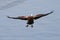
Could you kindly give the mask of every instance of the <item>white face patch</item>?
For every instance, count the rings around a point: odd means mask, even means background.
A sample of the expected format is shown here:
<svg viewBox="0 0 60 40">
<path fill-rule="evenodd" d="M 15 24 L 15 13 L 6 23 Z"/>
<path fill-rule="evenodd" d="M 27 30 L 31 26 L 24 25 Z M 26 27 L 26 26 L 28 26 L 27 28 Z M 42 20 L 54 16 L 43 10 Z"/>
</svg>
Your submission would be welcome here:
<svg viewBox="0 0 60 40">
<path fill-rule="evenodd" d="M 32 13 L 31 16 L 33 16 Z"/>
</svg>

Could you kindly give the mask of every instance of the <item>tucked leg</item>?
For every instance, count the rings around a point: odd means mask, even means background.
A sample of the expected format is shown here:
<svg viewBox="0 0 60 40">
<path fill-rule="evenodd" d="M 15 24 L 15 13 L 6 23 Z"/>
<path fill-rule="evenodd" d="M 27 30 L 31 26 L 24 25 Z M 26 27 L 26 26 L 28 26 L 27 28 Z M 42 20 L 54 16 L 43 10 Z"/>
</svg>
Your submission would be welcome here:
<svg viewBox="0 0 60 40">
<path fill-rule="evenodd" d="M 28 25 L 27 23 L 26 27 L 30 26 Z"/>
<path fill-rule="evenodd" d="M 33 24 L 31 24 L 32 29 L 33 28 Z"/>
</svg>

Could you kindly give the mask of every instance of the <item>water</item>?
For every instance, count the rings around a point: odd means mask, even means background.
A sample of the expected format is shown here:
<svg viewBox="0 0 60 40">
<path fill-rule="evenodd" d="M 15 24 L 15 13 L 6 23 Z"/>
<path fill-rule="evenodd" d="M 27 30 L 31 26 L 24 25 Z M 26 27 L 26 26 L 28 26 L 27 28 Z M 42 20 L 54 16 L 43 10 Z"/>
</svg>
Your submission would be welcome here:
<svg viewBox="0 0 60 40">
<path fill-rule="evenodd" d="M 24 2 L 22 1 L 21 5 L 19 2 L 21 1 L 18 2 L 17 0 L 17 3 L 16 0 L 14 1 L 15 0 L 5 0 L 7 1 L 3 0 L 0 0 L 1 3 L 0 8 L 4 10 L 0 10 L 0 40 L 60 40 L 60 16 L 59 18 L 60 14 L 59 16 L 60 11 L 58 10 L 60 10 L 59 6 L 60 8 L 59 4 L 60 4 L 59 0 L 58 1 L 52 0 L 49 1 L 45 0 L 27 0 Z M 18 20 L 10 19 L 9 19 L 5 16 L 16 16 L 20 15 L 18 16 L 25 15 L 30 15 L 32 13 L 34 15 L 38 13 L 47 13 L 53 10 L 54 9 L 55 9 L 54 13 L 48 16 L 42 18 L 35 21 L 34 27 L 32 29 L 29 25 L 28 29 L 26 26 L 25 28 L 26 24 L 27 21 Z M 11 5 L 7 6 L 5 5 L 9 4 Z M 15 6 L 15 1 L 16 3 L 16 4 Z M 13 3 L 11 4 L 9 3 Z"/>
</svg>

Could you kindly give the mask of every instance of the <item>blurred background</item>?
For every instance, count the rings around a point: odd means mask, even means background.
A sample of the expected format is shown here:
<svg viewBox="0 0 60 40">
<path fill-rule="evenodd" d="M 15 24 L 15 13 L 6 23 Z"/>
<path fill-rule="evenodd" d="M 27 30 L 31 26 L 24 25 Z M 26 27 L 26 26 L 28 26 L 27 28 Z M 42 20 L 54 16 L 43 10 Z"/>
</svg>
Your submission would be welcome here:
<svg viewBox="0 0 60 40">
<path fill-rule="evenodd" d="M 60 40 L 60 11 L 59 13 L 60 7 L 60 0 L 0 0 L 0 40 Z M 49 15 L 39 19 L 35 21 L 34 27 L 32 28 L 29 26 L 28 28 L 24 27 L 26 26 L 26 22 L 28 21 L 17 20 L 11 19 L 9 19 L 5 16 L 15 16 L 13 17 L 18 16 L 22 16 L 23 15 L 27 16 L 31 14 L 35 15 L 41 13 L 41 14 L 48 13 L 53 10 L 54 10 L 54 13 L 53 13 Z"/>
</svg>

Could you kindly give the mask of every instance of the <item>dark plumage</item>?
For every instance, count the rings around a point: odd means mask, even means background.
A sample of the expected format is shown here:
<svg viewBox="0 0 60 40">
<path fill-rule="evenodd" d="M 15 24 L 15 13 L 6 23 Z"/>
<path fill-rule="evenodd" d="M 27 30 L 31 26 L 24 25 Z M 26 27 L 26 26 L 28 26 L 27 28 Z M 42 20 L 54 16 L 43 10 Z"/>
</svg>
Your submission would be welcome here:
<svg viewBox="0 0 60 40">
<path fill-rule="evenodd" d="M 32 28 L 33 27 L 34 21 L 35 20 L 48 15 L 54 12 L 52 10 L 51 12 L 44 14 L 38 14 L 34 16 L 23 16 L 13 17 L 7 16 L 8 18 L 15 19 L 27 20 L 27 24 L 26 26 L 27 28 L 30 24 Z"/>
</svg>

